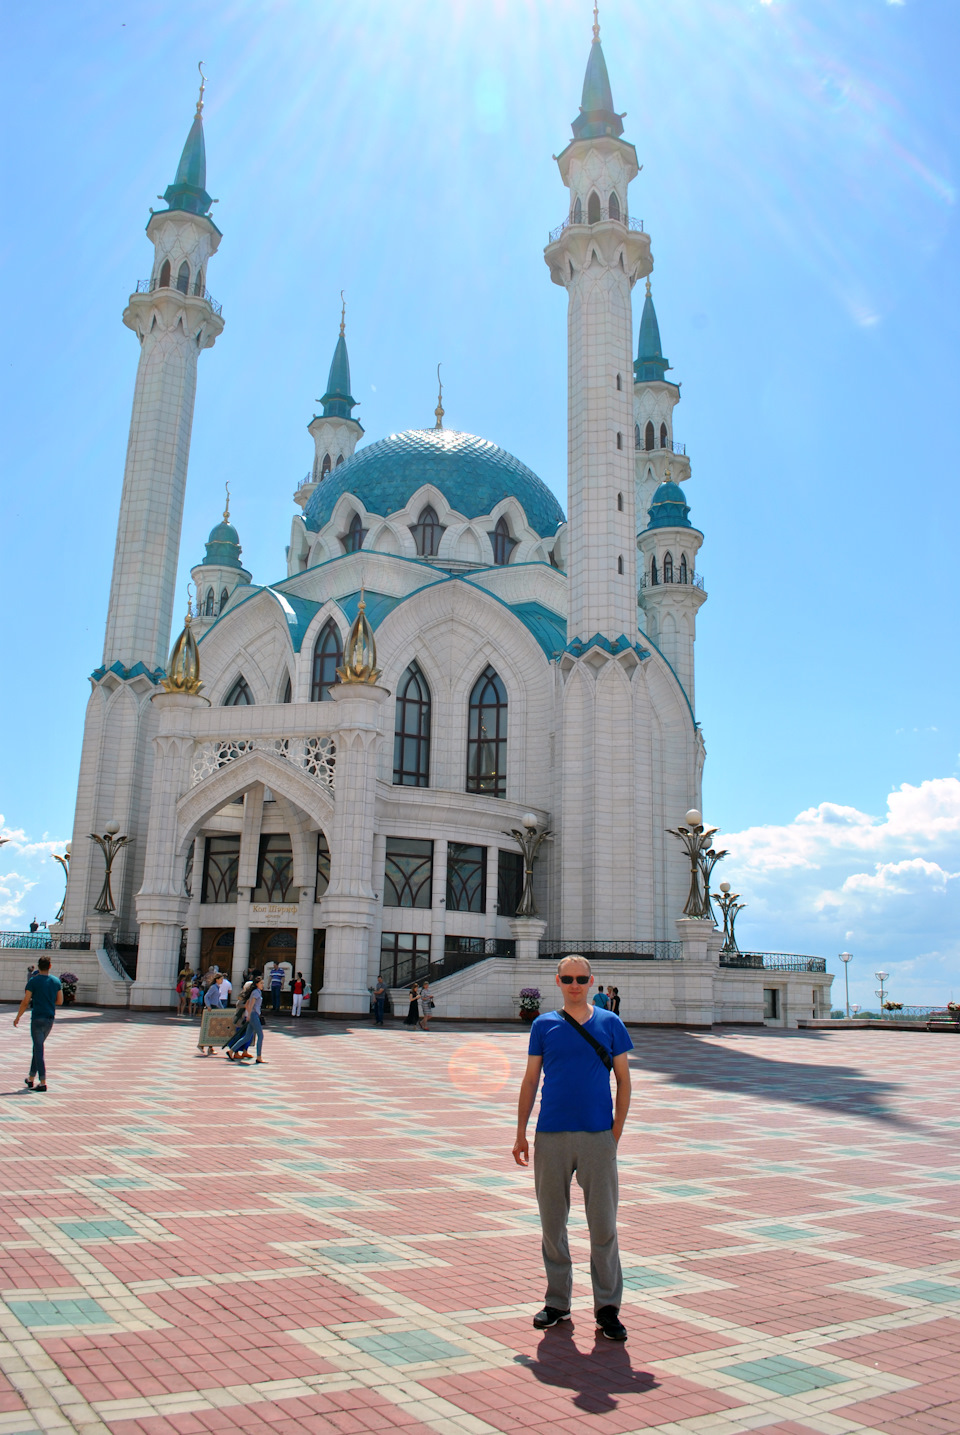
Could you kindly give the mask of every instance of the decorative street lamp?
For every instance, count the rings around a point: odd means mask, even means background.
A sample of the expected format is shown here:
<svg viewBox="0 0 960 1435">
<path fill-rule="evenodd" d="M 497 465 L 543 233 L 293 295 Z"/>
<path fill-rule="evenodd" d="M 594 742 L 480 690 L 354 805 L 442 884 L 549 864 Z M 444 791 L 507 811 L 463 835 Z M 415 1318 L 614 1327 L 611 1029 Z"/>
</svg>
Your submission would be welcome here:
<svg viewBox="0 0 960 1435">
<path fill-rule="evenodd" d="M 524 830 L 516 829 L 504 831 L 504 835 L 512 836 L 522 850 L 524 859 L 524 879 L 522 892 L 516 913 L 516 917 L 537 917 L 537 912 L 532 885 L 533 866 L 542 843 L 553 835 L 547 828 L 539 832 L 535 813 L 525 813 L 521 819 Z"/>
<path fill-rule="evenodd" d="M 874 994 L 880 998 L 881 1018 L 882 1020 L 882 1015 L 884 1000 L 884 985 L 890 974 L 884 971 L 879 971 L 874 974 L 876 978 L 880 983 L 880 988 Z"/>
<path fill-rule="evenodd" d="M 845 986 L 845 995 L 846 1017 L 850 1019 L 849 979 L 848 974 L 849 964 L 852 959 L 852 954 L 848 952 L 843 952 L 838 955 L 840 959 L 844 964 Z"/>
<path fill-rule="evenodd" d="M 730 892 L 731 884 L 723 881 L 719 886 L 719 892 L 711 894 L 720 908 L 723 918 L 723 932 L 724 940 L 721 951 L 725 953 L 738 953 L 739 949 L 735 936 L 734 928 L 737 915 L 747 904 L 739 903 L 739 894 Z"/>
<path fill-rule="evenodd" d="M 94 910 L 105 915 L 112 915 L 116 913 L 111 883 L 112 868 L 115 857 L 121 848 L 131 840 L 127 835 L 116 837 L 121 825 L 116 820 L 112 820 L 105 825 L 104 835 L 89 834 L 90 838 L 99 846 L 103 854 L 105 865 L 104 881 L 98 898 L 94 906 Z"/>
<path fill-rule="evenodd" d="M 855 1017 L 861 1009 L 860 1004 L 852 1004 L 851 1010 Z"/>
<path fill-rule="evenodd" d="M 685 813 L 684 822 L 675 829 L 666 829 L 670 834 L 678 837 L 690 861 L 691 868 L 690 887 L 683 911 L 685 916 L 697 919 L 713 919 L 708 887 L 701 894 L 701 877 L 710 872 L 715 864 L 727 852 L 715 853 L 710 845 L 710 839 L 719 828 L 704 828 L 701 813 L 694 808 Z"/>
<path fill-rule="evenodd" d="M 66 843 L 64 855 L 51 854 L 53 859 L 59 863 L 64 871 L 65 885 L 64 897 L 61 903 L 55 918 L 55 923 L 59 923 L 63 921 L 65 907 L 66 887 L 69 877 L 69 867 L 71 851 L 71 843 Z"/>
</svg>

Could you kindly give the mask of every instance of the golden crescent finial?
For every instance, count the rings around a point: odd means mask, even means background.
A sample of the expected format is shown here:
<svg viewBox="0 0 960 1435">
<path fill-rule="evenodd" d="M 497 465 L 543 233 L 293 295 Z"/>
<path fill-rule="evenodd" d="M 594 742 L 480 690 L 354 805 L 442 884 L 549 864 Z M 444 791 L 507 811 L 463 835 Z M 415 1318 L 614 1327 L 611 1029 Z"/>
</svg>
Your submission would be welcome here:
<svg viewBox="0 0 960 1435">
<path fill-rule="evenodd" d="M 595 2 L 593 9 L 594 22 L 593 23 L 593 41 L 599 41 L 600 36 L 600 32 L 598 20 L 598 4 Z"/>
<path fill-rule="evenodd" d="M 649 297 L 651 296 L 651 284 L 649 276 L 646 279 L 646 296 Z"/>
<path fill-rule="evenodd" d="M 342 307 L 340 327 L 340 335 L 342 338 L 345 334 L 345 306 L 344 291 L 340 290 L 340 294 L 342 303 Z"/>
<path fill-rule="evenodd" d="M 189 581 L 186 586 L 187 592 L 187 612 L 186 621 L 189 625 L 192 617 L 192 604 L 191 589 L 192 585 Z"/>
<path fill-rule="evenodd" d="M 223 517 L 224 522 L 230 522 L 230 514 L 229 510 L 230 500 L 230 488 L 229 481 L 225 481 L 226 501 Z"/>
<path fill-rule="evenodd" d="M 441 365 L 439 362 L 437 366 L 438 390 L 438 403 L 435 412 L 436 420 L 435 431 L 441 431 L 443 427 L 444 410 L 442 404 L 442 382 L 440 378 L 440 371 Z"/>
<path fill-rule="evenodd" d="M 205 62 L 201 60 L 198 64 L 198 68 L 201 78 L 201 82 L 196 111 L 197 116 L 202 115 L 204 101 L 203 100 L 205 85 L 205 76 L 202 67 Z"/>
</svg>

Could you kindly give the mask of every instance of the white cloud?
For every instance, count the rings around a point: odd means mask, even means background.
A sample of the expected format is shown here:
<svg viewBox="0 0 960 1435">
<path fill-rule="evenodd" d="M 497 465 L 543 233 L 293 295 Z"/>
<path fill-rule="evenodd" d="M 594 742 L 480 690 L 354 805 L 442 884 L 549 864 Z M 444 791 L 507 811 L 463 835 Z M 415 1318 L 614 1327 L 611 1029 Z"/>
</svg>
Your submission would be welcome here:
<svg viewBox="0 0 960 1435">
<path fill-rule="evenodd" d="M 30 836 L 24 828 L 8 826 L 0 813 L 0 836 L 7 839 L 0 848 L 0 928 L 24 929 L 32 917 L 37 916 L 38 920 L 52 921 L 62 896 L 63 878 L 59 867 L 50 860 L 54 852 L 63 853 L 66 839 L 50 839 L 46 833 L 39 840 Z"/>
</svg>

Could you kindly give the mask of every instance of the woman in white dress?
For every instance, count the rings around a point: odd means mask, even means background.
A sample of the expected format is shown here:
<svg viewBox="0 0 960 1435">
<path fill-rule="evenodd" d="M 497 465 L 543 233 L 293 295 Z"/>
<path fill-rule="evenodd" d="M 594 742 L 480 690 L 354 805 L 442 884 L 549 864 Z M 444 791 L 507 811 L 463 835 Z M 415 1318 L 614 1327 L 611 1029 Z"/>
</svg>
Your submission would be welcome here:
<svg viewBox="0 0 960 1435">
<path fill-rule="evenodd" d="M 428 1024 L 435 1005 L 430 989 L 428 980 L 424 980 L 420 986 L 419 994 L 420 1016 L 419 1024 L 422 1030 L 428 1031 Z"/>
</svg>

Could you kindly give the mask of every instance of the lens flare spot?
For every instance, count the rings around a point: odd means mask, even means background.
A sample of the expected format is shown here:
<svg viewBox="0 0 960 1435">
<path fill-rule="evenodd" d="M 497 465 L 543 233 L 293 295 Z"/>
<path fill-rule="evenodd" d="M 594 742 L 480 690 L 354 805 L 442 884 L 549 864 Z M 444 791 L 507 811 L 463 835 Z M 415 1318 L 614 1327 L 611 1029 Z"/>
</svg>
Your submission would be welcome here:
<svg viewBox="0 0 960 1435">
<path fill-rule="evenodd" d="M 506 1054 L 492 1042 L 484 1039 L 477 1039 L 465 1043 L 457 1048 L 450 1058 L 448 1065 L 448 1076 L 452 1085 L 465 1094 L 480 1097 L 489 1097 L 500 1091 L 509 1079 L 510 1063 Z"/>
</svg>

